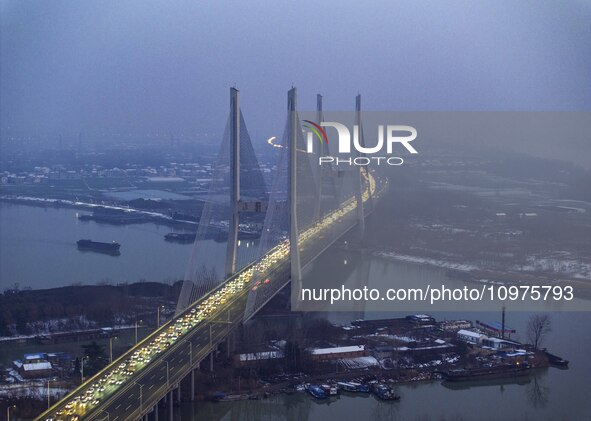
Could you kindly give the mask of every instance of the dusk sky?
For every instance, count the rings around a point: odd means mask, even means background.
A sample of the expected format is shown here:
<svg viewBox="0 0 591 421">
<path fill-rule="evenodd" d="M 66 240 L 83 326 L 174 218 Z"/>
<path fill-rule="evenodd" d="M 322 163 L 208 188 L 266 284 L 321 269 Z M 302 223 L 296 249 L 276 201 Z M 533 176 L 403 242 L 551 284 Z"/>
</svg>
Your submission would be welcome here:
<svg viewBox="0 0 591 421">
<path fill-rule="evenodd" d="M 7 129 L 40 135 L 99 131 L 145 133 L 156 131 L 171 133 L 222 132 L 228 111 L 228 88 L 235 84 L 242 94 L 242 108 L 253 137 L 269 136 L 281 128 L 285 120 L 286 92 L 293 85 L 298 87 L 300 109 L 313 108 L 316 92 L 325 95 L 325 108 L 341 110 L 353 109 L 355 94 L 362 93 L 366 110 L 591 110 L 591 1 L 471 2 L 380 1 L 367 4 L 340 1 L 258 2 L 198 1 L 95 0 L 17 1 L 1 0 L 1 125 L 4 135 Z"/>
</svg>

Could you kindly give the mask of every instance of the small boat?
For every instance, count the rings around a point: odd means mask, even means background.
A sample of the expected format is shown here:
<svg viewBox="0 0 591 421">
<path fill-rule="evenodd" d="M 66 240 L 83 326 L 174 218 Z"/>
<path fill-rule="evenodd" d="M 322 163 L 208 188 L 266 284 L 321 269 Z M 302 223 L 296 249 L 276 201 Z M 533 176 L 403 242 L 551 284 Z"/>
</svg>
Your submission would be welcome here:
<svg viewBox="0 0 591 421">
<path fill-rule="evenodd" d="M 351 383 L 347 382 L 338 382 L 337 385 L 341 390 L 351 392 L 357 392 L 357 388 L 356 384 Z"/>
<path fill-rule="evenodd" d="M 350 392 L 354 392 L 369 393 L 370 389 L 368 385 L 354 382 L 338 382 L 337 384 L 339 389 Z"/>
<path fill-rule="evenodd" d="M 396 401 L 400 400 L 400 396 L 395 393 L 394 390 L 387 386 L 382 384 L 377 384 L 373 387 L 373 391 L 375 395 L 375 396 L 382 400 L 391 400 Z"/>
<path fill-rule="evenodd" d="M 548 359 L 549 364 L 556 367 L 563 368 L 568 368 L 569 361 L 562 358 L 556 355 L 549 353 L 548 351 L 544 351 L 544 352 Z"/>
<path fill-rule="evenodd" d="M 355 386 L 356 390 L 354 391 L 365 393 L 370 393 L 370 389 L 368 385 L 354 382 L 350 382 L 350 384 Z"/>
<path fill-rule="evenodd" d="M 333 385 L 326 384 L 322 384 L 321 386 L 325 393 L 330 396 L 334 396 L 338 394 L 338 390 L 336 385 L 332 384 Z"/>
<path fill-rule="evenodd" d="M 326 399 L 327 395 L 325 391 L 323 390 L 321 386 L 312 384 L 308 386 L 308 391 L 314 398 L 319 399 Z"/>
</svg>

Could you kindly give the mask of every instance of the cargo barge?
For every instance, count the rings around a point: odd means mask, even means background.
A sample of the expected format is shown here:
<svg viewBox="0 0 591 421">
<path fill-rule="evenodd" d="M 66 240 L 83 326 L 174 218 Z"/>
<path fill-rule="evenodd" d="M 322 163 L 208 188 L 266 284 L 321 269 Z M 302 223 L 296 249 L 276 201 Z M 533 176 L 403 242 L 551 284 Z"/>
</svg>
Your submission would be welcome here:
<svg viewBox="0 0 591 421">
<path fill-rule="evenodd" d="M 82 239 L 77 241 L 77 246 L 79 250 L 84 251 L 92 251 L 114 255 L 120 254 L 119 250 L 120 248 L 120 244 L 114 241 L 109 243 L 93 241 L 88 239 Z"/>
<path fill-rule="evenodd" d="M 452 369 L 439 372 L 444 379 L 448 381 L 467 381 L 474 380 L 524 376 L 528 375 L 530 369 L 529 365 L 524 363 L 520 364 L 515 363 L 489 367 Z"/>
</svg>

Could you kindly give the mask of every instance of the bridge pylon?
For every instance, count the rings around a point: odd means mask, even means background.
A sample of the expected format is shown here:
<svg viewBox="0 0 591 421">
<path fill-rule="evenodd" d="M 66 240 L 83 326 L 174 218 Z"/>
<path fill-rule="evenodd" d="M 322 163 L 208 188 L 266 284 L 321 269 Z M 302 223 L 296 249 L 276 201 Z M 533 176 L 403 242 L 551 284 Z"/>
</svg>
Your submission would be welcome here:
<svg viewBox="0 0 591 421">
<path fill-rule="evenodd" d="M 237 245 L 240 215 L 239 209 L 240 201 L 240 102 L 239 91 L 233 87 L 230 90 L 230 102 L 231 106 L 230 119 L 230 179 L 231 181 L 230 214 L 225 269 L 226 277 L 234 274 L 236 267 L 236 249 Z"/>
<path fill-rule="evenodd" d="M 240 92 L 233 86 L 230 90 L 230 109 L 224 132 L 220 140 L 219 149 L 216 159 L 211 165 L 212 175 L 207 195 L 197 225 L 197 230 L 177 306 L 177 315 L 192 303 L 216 287 L 225 279 L 259 257 L 257 247 L 249 247 L 251 232 L 241 233 L 240 223 L 244 213 L 265 213 L 267 208 L 267 195 L 265 182 L 248 131 L 240 105 Z M 220 253 L 211 246 L 212 241 L 226 241 L 225 252 Z M 239 240 L 241 235 L 250 239 L 240 246 Z M 250 217 L 251 221 L 257 217 Z"/>
<path fill-rule="evenodd" d="M 365 234 L 365 215 L 364 202 L 362 198 L 363 191 L 365 190 L 364 185 L 364 178 L 369 180 L 367 166 L 358 166 L 358 171 L 359 171 L 355 194 L 357 206 L 357 216 L 360 236 L 363 237 Z M 365 142 L 362 124 L 361 111 L 361 96 L 359 93 L 356 97 L 355 106 L 355 123 L 357 127 L 359 137 L 360 145 L 365 148 Z M 370 194 L 368 206 L 371 206 L 371 192 Z M 358 156 L 360 155 L 358 151 Z"/>
<path fill-rule="evenodd" d="M 288 93 L 288 110 L 290 122 L 289 133 L 289 149 L 288 174 L 289 178 L 288 185 L 289 196 L 288 194 L 289 210 L 289 229 L 291 272 L 292 287 L 299 288 L 302 278 L 299 243 L 297 193 L 297 149 L 298 131 L 301 131 L 297 114 L 297 89 L 293 86 Z"/>
</svg>

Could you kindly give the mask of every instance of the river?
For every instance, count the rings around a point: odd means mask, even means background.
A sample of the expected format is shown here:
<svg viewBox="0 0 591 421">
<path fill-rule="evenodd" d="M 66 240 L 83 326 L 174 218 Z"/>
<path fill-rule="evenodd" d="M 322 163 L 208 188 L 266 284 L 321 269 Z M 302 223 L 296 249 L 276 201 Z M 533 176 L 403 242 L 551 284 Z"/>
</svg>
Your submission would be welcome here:
<svg viewBox="0 0 591 421">
<path fill-rule="evenodd" d="M 77 215 L 89 211 L 66 208 L 31 206 L 0 201 L 0 289 L 11 287 L 16 283 L 21 287 L 30 287 L 36 289 L 50 288 L 76 284 L 93 284 L 101 282 L 134 282 L 142 280 L 165 282 L 170 282 L 182 279 L 191 256 L 192 245 L 164 241 L 164 235 L 172 230 L 169 226 L 150 223 L 127 225 L 111 225 L 78 220 Z M 93 252 L 82 252 L 77 249 L 76 242 L 81 239 L 107 242 L 115 241 L 121 244 L 120 255 L 114 256 Z M 225 256 L 225 243 L 206 240 L 200 250 L 199 261 L 211 263 L 215 262 L 221 272 L 220 258 Z M 253 241 L 241 241 L 239 254 L 245 258 L 252 253 Z"/>
<path fill-rule="evenodd" d="M 501 420 L 578 420 L 589 419 L 591 404 L 589 397 L 589 376 L 591 372 L 591 318 L 589 312 L 552 312 L 552 330 L 545 344 L 551 351 L 571 361 L 568 371 L 552 368 L 536 371 L 523 385 L 511 381 L 463 383 L 452 388 L 439 382 L 426 382 L 401 385 L 398 390 L 402 398 L 400 402 L 381 402 L 370 396 L 343 395 L 333 402 L 317 402 L 304 393 L 276 396 L 266 399 L 224 403 L 184 403 L 179 411 L 183 420 L 198 419 L 225 420 L 364 420 L 368 418 L 382 420 Z M 7 287 L 16 283 L 34 288 L 47 288 L 78 283 L 88 284 L 109 280 L 114 282 L 135 281 L 142 279 L 158 281 L 181 279 L 191 255 L 191 246 L 164 242 L 163 237 L 171 228 L 152 224 L 114 226 L 78 221 L 76 209 L 47 208 L 0 202 L 0 287 Z M 426 279 L 442 279 L 446 275 L 439 269 L 369 257 L 371 278 L 391 278 L 403 273 L 405 278 L 421 283 Z M 78 251 L 75 244 L 81 238 L 121 242 L 121 255 L 117 257 Z M 319 313 L 315 317 L 327 317 L 334 322 L 347 323 L 352 320 L 403 316 L 409 312 L 367 312 L 361 310 L 354 313 L 341 312 Z M 499 320 L 499 312 L 430 312 L 438 319 L 467 318 L 473 320 Z M 524 339 L 525 326 L 530 313 L 522 311 L 508 311 L 506 322 L 517 330 L 516 339 Z M 210 241 L 204 249 L 202 258 L 224 255 L 226 244 Z M 337 260 L 343 257 L 335 253 Z"/>
</svg>

